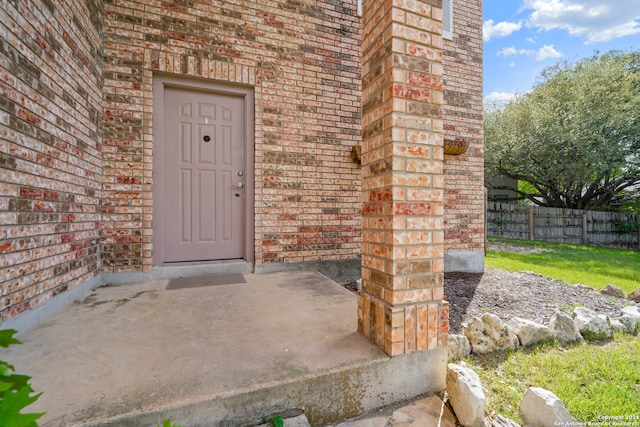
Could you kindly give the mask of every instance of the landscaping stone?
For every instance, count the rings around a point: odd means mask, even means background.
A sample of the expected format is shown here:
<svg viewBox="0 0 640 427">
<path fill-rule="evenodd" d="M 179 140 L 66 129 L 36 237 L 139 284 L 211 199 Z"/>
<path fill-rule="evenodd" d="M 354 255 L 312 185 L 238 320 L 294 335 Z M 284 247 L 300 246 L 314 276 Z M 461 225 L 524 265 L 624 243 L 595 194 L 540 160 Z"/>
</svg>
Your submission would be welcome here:
<svg viewBox="0 0 640 427">
<path fill-rule="evenodd" d="M 470 368 L 454 364 L 449 364 L 446 378 L 447 388 L 450 403 L 460 424 L 466 427 L 485 427 L 484 419 L 485 397 L 479 376 Z"/>
<path fill-rule="evenodd" d="M 634 335 L 638 334 L 640 331 L 640 317 L 628 314 L 624 314 L 619 318 L 617 318 L 627 329 L 628 332 Z"/>
<path fill-rule="evenodd" d="M 640 318 L 640 307 L 638 306 L 627 306 L 622 309 L 623 316 L 624 314 Z"/>
<path fill-rule="evenodd" d="M 628 328 L 620 319 L 621 318 L 611 318 L 607 316 L 609 324 L 612 330 L 612 331 L 623 332 L 631 332 Z"/>
<path fill-rule="evenodd" d="M 492 422 L 491 427 L 521 427 L 518 423 L 508 418 L 501 416 L 503 415 L 498 415 Z"/>
<path fill-rule="evenodd" d="M 438 396 L 433 396 L 415 402 L 412 404 L 399 409 L 393 412 L 392 419 L 392 427 L 416 427 L 429 426 L 452 427 L 456 427 L 456 418 Z M 373 425 L 370 427 L 378 427 Z"/>
<path fill-rule="evenodd" d="M 590 292 L 592 291 L 596 291 L 596 289 L 590 286 L 589 286 L 582 284 L 575 284 L 574 286 L 580 289 L 583 289 Z"/>
<path fill-rule="evenodd" d="M 554 337 L 563 343 L 567 343 L 584 340 L 578 328 L 573 321 L 572 317 L 565 311 L 558 309 L 552 316 L 549 323 L 549 327 L 553 333 Z"/>
<path fill-rule="evenodd" d="M 632 300 L 637 303 L 640 303 L 640 290 L 635 290 L 633 291 L 627 295 L 628 300 Z"/>
<path fill-rule="evenodd" d="M 572 313 L 573 321 L 584 338 L 588 340 L 598 340 L 607 339 L 612 336 L 612 332 L 607 320 L 603 320 L 597 313 L 584 307 L 576 307 Z"/>
<path fill-rule="evenodd" d="M 572 425 L 568 423 L 576 423 L 576 421 L 570 414 L 565 407 L 562 401 L 552 392 L 541 388 L 531 387 L 528 388 L 520 405 L 519 412 L 525 427 L 544 427 L 566 425 Z"/>
<path fill-rule="evenodd" d="M 466 336 L 462 335 L 452 334 L 448 334 L 448 359 L 451 360 L 456 359 L 460 359 L 468 356 L 471 352 L 471 346 Z"/>
<path fill-rule="evenodd" d="M 549 341 L 553 340 L 553 334 L 550 328 L 527 319 L 523 319 L 518 317 L 515 317 L 508 322 L 508 325 L 518 337 L 521 345 L 526 346 L 541 342 Z"/>
<path fill-rule="evenodd" d="M 618 287 L 612 284 L 607 284 L 601 291 L 602 294 L 608 295 L 620 298 L 625 298 L 626 296 L 622 290 Z"/>
<path fill-rule="evenodd" d="M 464 330 L 464 334 L 468 339 L 474 353 L 487 353 L 498 350 L 516 350 L 519 346 L 519 339 L 507 324 L 495 315 L 487 313 L 480 318 L 474 317 Z"/>
</svg>

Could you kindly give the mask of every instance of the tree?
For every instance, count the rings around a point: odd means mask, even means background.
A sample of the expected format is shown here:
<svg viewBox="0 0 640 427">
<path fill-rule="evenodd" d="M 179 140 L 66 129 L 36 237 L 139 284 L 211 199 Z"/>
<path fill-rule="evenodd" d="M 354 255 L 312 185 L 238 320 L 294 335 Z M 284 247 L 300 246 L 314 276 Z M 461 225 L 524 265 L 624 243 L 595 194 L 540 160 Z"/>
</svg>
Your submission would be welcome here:
<svg viewBox="0 0 640 427">
<path fill-rule="evenodd" d="M 563 62 L 544 70 L 539 81 L 529 93 L 520 95 L 505 105 L 485 110 L 486 174 L 488 178 L 503 175 L 529 183 L 530 187 L 522 186 L 518 194 L 538 205 L 579 209 L 615 210 L 628 201 L 640 197 L 640 52 L 612 51 L 602 55 L 598 54 L 575 63 Z M 535 191 L 522 191 L 532 187 Z"/>
</svg>

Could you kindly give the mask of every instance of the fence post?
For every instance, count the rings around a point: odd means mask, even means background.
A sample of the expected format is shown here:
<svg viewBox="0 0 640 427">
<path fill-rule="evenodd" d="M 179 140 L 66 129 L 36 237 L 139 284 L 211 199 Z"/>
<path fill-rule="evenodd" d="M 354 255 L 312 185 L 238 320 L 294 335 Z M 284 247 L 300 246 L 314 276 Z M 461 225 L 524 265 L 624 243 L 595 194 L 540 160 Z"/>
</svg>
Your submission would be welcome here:
<svg viewBox="0 0 640 427">
<path fill-rule="evenodd" d="M 529 240 L 535 240 L 534 218 L 534 207 L 531 205 L 528 210 L 529 233 Z"/>
<path fill-rule="evenodd" d="M 582 218 L 582 241 L 583 245 L 587 246 L 588 244 L 588 226 L 587 213 L 583 211 Z"/>
</svg>

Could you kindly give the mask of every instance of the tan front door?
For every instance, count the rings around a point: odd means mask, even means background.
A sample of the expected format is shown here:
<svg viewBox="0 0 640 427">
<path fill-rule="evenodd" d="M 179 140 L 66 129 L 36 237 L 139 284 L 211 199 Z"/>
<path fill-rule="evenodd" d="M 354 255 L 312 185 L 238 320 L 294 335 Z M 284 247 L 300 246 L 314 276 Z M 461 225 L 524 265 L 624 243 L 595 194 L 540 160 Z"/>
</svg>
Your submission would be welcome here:
<svg viewBox="0 0 640 427">
<path fill-rule="evenodd" d="M 164 186 L 164 262 L 172 262 L 231 259 L 243 258 L 245 239 L 246 179 L 245 162 L 245 98 L 231 94 L 190 90 L 181 88 L 166 87 L 164 103 Z"/>
</svg>

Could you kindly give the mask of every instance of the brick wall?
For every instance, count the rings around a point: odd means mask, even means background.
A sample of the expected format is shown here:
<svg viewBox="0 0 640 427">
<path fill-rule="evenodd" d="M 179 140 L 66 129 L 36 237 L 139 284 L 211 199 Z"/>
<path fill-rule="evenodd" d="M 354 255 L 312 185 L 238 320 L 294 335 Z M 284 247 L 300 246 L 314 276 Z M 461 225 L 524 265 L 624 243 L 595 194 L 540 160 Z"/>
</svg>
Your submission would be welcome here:
<svg viewBox="0 0 640 427">
<path fill-rule="evenodd" d="M 2 286 L 1 322 L 103 272 L 149 271 L 153 260 L 153 74 L 158 72 L 251 86 L 255 92 L 255 263 L 290 262 L 356 258 L 361 252 L 361 168 L 351 160 L 351 147 L 361 142 L 360 20 L 356 15 L 356 1 L 247 0 L 243 2 L 179 0 L 159 2 L 147 0 L 77 0 L 62 2 L 50 0 L 4 0 L 0 13 L 0 211 L 0 282 Z M 445 156 L 445 203 L 446 249 L 480 251 L 483 239 L 482 178 L 481 1 L 455 2 L 454 41 L 444 43 L 444 138 L 472 140 L 471 149 L 460 157 Z"/>
<path fill-rule="evenodd" d="M 447 252 L 454 251 L 481 252 L 481 257 L 484 249 L 484 179 L 482 63 L 482 0 L 470 0 L 468 1 L 454 1 L 453 40 L 444 40 L 444 125 L 445 139 L 472 141 L 466 153 L 457 156 L 445 154 L 445 247 Z"/>
<path fill-rule="evenodd" d="M 255 91 L 255 247 L 256 263 L 355 258 L 360 252 L 360 169 L 350 158 L 351 147 L 360 142 L 360 109 L 359 20 L 356 14 L 356 1 L 329 0 L 308 2 L 294 0 L 227 2 L 220 1 L 202 2 L 190 0 L 157 3 L 143 0 L 105 0 L 105 91 L 104 138 L 105 184 L 103 196 L 104 227 L 104 266 L 107 271 L 146 271 L 151 268 L 152 234 L 152 175 L 153 147 L 151 122 L 153 72 L 162 72 L 253 86 Z"/>
<path fill-rule="evenodd" d="M 39 304 L 57 294 L 84 282 L 99 272 L 100 266 L 98 249 L 100 181 L 101 176 L 100 137 L 102 66 L 100 52 L 101 0 L 60 2 L 52 0 L 31 1 L 23 0 L 5 0 L 0 9 L 0 279 L 3 300 L 0 304 L 0 321 L 5 320 Z"/>
</svg>

